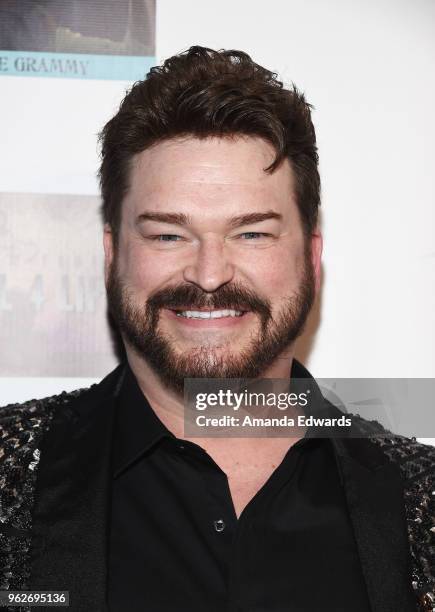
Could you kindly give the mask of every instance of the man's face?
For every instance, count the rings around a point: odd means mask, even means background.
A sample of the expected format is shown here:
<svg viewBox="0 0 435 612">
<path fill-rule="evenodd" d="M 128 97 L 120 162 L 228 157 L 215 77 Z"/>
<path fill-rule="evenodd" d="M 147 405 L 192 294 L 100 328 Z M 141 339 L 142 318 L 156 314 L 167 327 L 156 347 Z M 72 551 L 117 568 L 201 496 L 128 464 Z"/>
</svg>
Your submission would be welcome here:
<svg viewBox="0 0 435 612">
<path fill-rule="evenodd" d="M 123 201 L 118 246 L 115 250 L 109 227 L 105 231 L 106 277 L 109 306 L 126 344 L 144 359 L 170 388 L 182 393 L 184 377 L 255 378 L 261 376 L 292 343 L 301 332 L 318 287 L 321 240 L 319 235 L 305 241 L 295 199 L 293 173 L 287 160 L 272 175 L 263 171 L 274 159 L 274 149 L 262 139 L 240 136 L 233 139 L 215 137 L 201 140 L 193 137 L 162 142 L 136 156 L 132 166 L 129 191 Z"/>
</svg>

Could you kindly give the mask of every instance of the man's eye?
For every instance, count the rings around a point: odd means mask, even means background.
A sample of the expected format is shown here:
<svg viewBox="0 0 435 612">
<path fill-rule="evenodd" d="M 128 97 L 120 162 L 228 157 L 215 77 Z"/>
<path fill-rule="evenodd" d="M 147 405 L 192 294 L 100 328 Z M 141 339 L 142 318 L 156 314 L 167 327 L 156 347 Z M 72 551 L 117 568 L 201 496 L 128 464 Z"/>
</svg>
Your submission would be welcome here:
<svg viewBox="0 0 435 612">
<path fill-rule="evenodd" d="M 170 242 L 174 242 L 179 240 L 177 239 L 181 239 L 181 237 L 177 235 L 165 234 L 160 234 L 162 235 L 150 236 L 151 240 L 165 242 L 163 241 Z"/>
<path fill-rule="evenodd" d="M 265 236 L 270 236 L 270 234 L 262 232 L 246 232 L 239 235 L 242 236 L 246 237 L 246 239 L 250 240 L 259 238 Z"/>
</svg>

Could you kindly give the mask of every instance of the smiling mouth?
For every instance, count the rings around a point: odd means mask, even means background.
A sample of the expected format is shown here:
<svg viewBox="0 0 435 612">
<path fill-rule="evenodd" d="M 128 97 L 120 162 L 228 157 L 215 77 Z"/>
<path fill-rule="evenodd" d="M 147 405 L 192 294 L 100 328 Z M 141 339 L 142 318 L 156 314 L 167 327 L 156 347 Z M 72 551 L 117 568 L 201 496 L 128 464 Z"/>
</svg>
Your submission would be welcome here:
<svg viewBox="0 0 435 612">
<path fill-rule="evenodd" d="M 226 309 L 207 309 L 203 308 L 199 309 L 186 309 L 181 308 L 177 309 L 170 309 L 179 317 L 193 319 L 219 319 L 229 317 L 241 317 L 247 312 L 246 310 Z"/>
</svg>

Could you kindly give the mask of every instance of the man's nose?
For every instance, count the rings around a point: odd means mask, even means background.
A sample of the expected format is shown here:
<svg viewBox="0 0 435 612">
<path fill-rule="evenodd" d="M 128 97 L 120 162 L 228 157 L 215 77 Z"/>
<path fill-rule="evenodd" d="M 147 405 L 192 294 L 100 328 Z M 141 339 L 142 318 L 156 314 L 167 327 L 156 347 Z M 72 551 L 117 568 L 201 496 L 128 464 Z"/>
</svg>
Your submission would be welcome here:
<svg viewBox="0 0 435 612">
<path fill-rule="evenodd" d="M 214 236 L 207 239 L 202 240 L 198 247 L 196 252 L 184 269 L 184 280 L 195 284 L 205 291 L 212 292 L 233 279 L 235 270 L 233 263 L 228 259 L 229 255 L 226 251 L 224 241 L 218 237 Z"/>
</svg>

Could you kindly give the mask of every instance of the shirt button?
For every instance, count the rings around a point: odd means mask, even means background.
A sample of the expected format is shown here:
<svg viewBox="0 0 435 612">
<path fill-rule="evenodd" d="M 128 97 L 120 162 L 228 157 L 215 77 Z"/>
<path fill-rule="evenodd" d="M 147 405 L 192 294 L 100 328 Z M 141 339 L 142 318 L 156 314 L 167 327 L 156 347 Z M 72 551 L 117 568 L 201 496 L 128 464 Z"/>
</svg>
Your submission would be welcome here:
<svg viewBox="0 0 435 612">
<path fill-rule="evenodd" d="M 183 451 L 185 450 L 185 446 L 183 444 L 179 444 L 178 449 L 179 447 L 179 450 Z"/>
<path fill-rule="evenodd" d="M 222 532 L 225 528 L 225 524 L 223 520 L 221 519 L 219 519 L 214 521 L 214 527 L 217 532 Z"/>
</svg>

